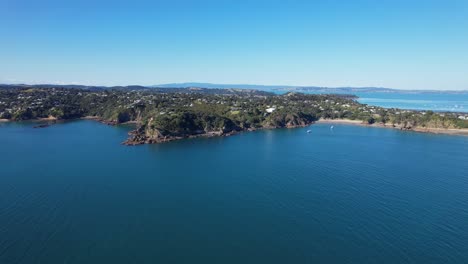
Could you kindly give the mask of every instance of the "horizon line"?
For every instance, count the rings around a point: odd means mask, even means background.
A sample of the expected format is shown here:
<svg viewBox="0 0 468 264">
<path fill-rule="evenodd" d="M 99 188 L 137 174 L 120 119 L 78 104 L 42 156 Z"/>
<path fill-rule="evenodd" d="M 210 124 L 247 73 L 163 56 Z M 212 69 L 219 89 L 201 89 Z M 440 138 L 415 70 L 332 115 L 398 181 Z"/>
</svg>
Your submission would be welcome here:
<svg viewBox="0 0 468 264">
<path fill-rule="evenodd" d="M 63 82 L 39 83 L 18 83 L 2 82 L 0 85 L 13 85 L 36 86 L 44 85 L 63 86 L 73 86 L 96 87 L 103 87 L 107 88 L 118 87 L 138 86 L 150 88 L 188 88 L 193 87 L 211 89 L 256 89 L 254 88 L 224 87 L 205 87 L 201 85 L 218 86 L 254 86 L 274 89 L 287 88 L 308 88 L 331 89 L 364 89 L 369 88 L 386 90 L 409 91 L 427 91 L 450 92 L 468 92 L 468 89 L 450 89 L 446 90 L 442 89 L 426 89 L 414 88 L 410 89 L 394 88 L 378 86 L 328 86 L 306 85 L 291 85 L 269 84 L 260 84 L 238 83 L 222 83 L 200 82 L 174 82 L 150 85 L 137 84 L 115 85 L 82 84 L 73 82 L 67 83 Z M 169 85 L 180 85 L 180 87 L 163 87 Z"/>
</svg>

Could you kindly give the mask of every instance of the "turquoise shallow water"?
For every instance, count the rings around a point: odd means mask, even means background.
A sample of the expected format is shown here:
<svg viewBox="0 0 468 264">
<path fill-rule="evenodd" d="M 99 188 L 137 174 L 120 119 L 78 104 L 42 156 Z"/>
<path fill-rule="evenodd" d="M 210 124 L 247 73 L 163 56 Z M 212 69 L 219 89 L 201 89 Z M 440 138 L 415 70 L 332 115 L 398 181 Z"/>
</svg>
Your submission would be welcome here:
<svg viewBox="0 0 468 264">
<path fill-rule="evenodd" d="M 355 93 L 350 93 L 360 97 L 357 99 L 360 103 L 388 108 L 394 108 L 414 110 L 429 110 L 441 112 L 453 112 L 468 113 L 468 92 L 454 94 L 456 93 L 446 93 L 442 92 L 438 93 L 400 93 L 396 92 L 392 93 L 378 92 L 360 92 Z M 310 94 L 323 94 L 323 92 L 306 92 Z"/>
<path fill-rule="evenodd" d="M 77 121 L 35 130 L 31 124 L 0 124 L 0 263 L 468 263 L 468 137 L 424 134 L 380 128 L 338 125 L 331 131 L 329 124 L 314 125 L 309 128 L 260 131 L 223 138 L 186 140 L 164 144 L 129 147 L 120 145 L 129 128 L 107 126 L 91 121 Z"/>
<path fill-rule="evenodd" d="M 420 110 L 444 111 L 459 112 L 468 112 L 468 92 L 466 93 L 455 94 L 439 93 L 415 93 L 411 94 L 397 93 L 355 93 L 359 97 L 358 101 L 365 104 L 381 106 L 381 107 Z"/>
</svg>

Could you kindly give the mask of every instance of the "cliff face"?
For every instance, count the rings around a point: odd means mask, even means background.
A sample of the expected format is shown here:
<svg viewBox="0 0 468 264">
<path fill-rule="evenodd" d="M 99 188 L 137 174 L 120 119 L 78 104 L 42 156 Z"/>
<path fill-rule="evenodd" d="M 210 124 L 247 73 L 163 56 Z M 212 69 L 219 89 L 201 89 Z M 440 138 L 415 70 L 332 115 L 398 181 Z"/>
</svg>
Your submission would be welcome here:
<svg viewBox="0 0 468 264">
<path fill-rule="evenodd" d="M 217 136 L 230 135 L 243 129 L 236 125 L 232 120 L 225 118 L 209 118 L 207 122 L 199 122 L 198 118 L 185 113 L 179 118 L 174 118 L 168 121 L 169 120 L 151 118 L 145 123 L 141 125 L 135 130 L 130 133 L 130 138 L 123 143 L 127 145 L 148 144 L 166 142 L 184 138 L 203 136 Z"/>
<path fill-rule="evenodd" d="M 226 136 L 231 135 L 240 131 L 251 130 L 266 128 L 286 128 L 301 127 L 309 125 L 316 121 L 316 116 L 299 113 L 278 113 L 267 116 L 262 122 L 260 127 L 254 128 L 240 125 L 234 120 L 221 116 L 210 114 L 188 113 L 187 112 L 180 115 L 176 115 L 169 117 L 149 118 L 146 122 L 142 124 L 135 130 L 131 132 L 128 140 L 123 143 L 127 145 L 148 144 L 166 142 L 184 138 L 203 136 L 207 137 L 218 136 Z"/>
<path fill-rule="evenodd" d="M 318 119 L 314 115 L 310 115 L 299 112 L 300 113 L 275 113 L 267 117 L 263 123 L 264 128 L 280 128 L 285 127 L 289 128 L 306 126 L 311 124 Z"/>
<path fill-rule="evenodd" d="M 153 118 L 150 118 L 147 123 L 139 126 L 136 130 L 132 131 L 129 133 L 130 137 L 123 143 L 127 145 L 149 144 L 153 143 L 164 142 L 167 138 L 167 136 L 163 135 L 158 129 L 154 128 L 153 122 Z"/>
</svg>

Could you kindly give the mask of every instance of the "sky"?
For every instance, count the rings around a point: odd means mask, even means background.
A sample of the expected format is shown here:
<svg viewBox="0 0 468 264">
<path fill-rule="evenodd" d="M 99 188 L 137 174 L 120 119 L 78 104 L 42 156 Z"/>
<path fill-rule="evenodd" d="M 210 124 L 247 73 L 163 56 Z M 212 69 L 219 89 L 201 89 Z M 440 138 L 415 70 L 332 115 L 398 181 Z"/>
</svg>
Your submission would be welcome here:
<svg viewBox="0 0 468 264">
<path fill-rule="evenodd" d="M 430 89 L 453 90 L 468 89 L 468 0 L 364 0 L 330 1 L 222 0 L 112 1 L 86 0 L 52 1 L 0 0 L 0 83 L 39 83 L 105 85 L 150 85 L 167 83 L 192 82 L 318 86 L 334 87 L 345 86 L 361 87 L 366 86 L 406 89 Z"/>
</svg>

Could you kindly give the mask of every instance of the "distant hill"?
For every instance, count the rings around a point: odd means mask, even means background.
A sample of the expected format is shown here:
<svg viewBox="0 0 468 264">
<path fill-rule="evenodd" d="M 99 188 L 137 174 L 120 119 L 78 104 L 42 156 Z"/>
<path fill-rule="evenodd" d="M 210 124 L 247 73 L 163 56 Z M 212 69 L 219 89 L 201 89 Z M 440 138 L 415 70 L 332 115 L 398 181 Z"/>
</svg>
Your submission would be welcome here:
<svg viewBox="0 0 468 264">
<path fill-rule="evenodd" d="M 177 83 L 163 84 L 148 86 L 135 85 L 123 86 L 97 86 L 75 85 L 41 84 L 30 85 L 28 84 L 0 84 L 0 88 L 59 88 L 74 89 L 99 90 L 107 89 L 120 90 L 151 90 L 157 92 L 179 92 L 192 93 L 196 92 L 201 93 L 216 93 L 221 94 L 245 92 L 254 93 L 277 92 L 275 93 L 290 92 L 317 93 L 340 94 L 371 93 L 392 93 L 415 94 L 431 93 L 432 94 L 468 94 L 468 90 L 407 90 L 378 87 L 329 87 L 307 86 L 270 85 L 235 84 L 224 84 L 204 83 L 189 82 L 185 83 Z"/>
<path fill-rule="evenodd" d="M 153 85 L 150 87 L 171 88 L 186 88 L 191 87 L 208 88 L 212 88 L 227 89 L 231 88 L 238 89 L 246 89 L 265 90 L 269 90 L 285 88 L 285 87 L 294 88 L 295 86 L 270 85 L 263 85 L 241 84 L 225 84 L 203 83 L 191 82 L 188 82 L 184 83 L 173 83 L 165 84 Z"/>
<path fill-rule="evenodd" d="M 40 84 L 35 85 L 21 84 L 0 84 L 0 89 L 54 89 L 79 89 L 93 91 L 111 90 L 128 91 L 145 91 L 159 93 L 192 93 L 211 94 L 234 95 L 248 95 L 246 94 L 264 96 L 269 95 L 273 95 L 273 93 L 264 90 L 256 89 L 223 88 L 214 88 L 192 87 L 154 87 L 134 85 L 126 86 L 95 86 L 73 85 Z"/>
<path fill-rule="evenodd" d="M 153 89 L 149 87 L 135 85 L 125 86 L 98 86 L 76 85 L 70 85 L 48 84 L 32 84 L 34 85 L 26 84 L 0 84 L 0 88 L 11 88 L 15 89 L 34 88 L 46 88 L 44 89 L 51 88 L 59 88 L 70 89 L 74 89 L 95 90 L 93 91 L 100 90 L 108 89 L 121 90 L 138 90 Z"/>
<path fill-rule="evenodd" d="M 468 90 L 406 90 L 389 88 L 379 87 L 329 87 L 307 86 L 270 85 L 262 85 L 240 84 L 224 84 L 204 83 L 188 82 L 186 83 L 174 83 L 154 85 L 150 87 L 171 88 L 186 88 L 190 87 L 209 88 L 228 89 L 226 88 L 241 89 L 251 89 L 267 91 L 281 91 L 286 92 L 290 91 L 301 92 L 332 93 L 366 93 L 370 92 L 393 93 L 441 93 L 464 94 L 468 93 Z"/>
</svg>

